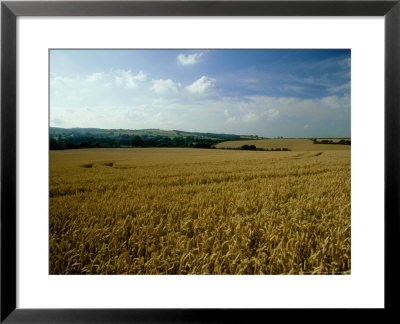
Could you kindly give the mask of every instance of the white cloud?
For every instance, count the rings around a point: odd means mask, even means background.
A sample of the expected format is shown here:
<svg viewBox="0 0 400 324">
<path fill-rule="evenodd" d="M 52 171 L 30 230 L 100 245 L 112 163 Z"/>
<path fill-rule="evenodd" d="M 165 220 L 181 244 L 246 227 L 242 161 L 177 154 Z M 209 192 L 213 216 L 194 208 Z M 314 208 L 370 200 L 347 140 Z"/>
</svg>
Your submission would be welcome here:
<svg viewBox="0 0 400 324">
<path fill-rule="evenodd" d="M 179 54 L 177 57 L 179 63 L 183 65 L 192 65 L 198 63 L 199 60 L 203 55 L 202 51 L 201 53 L 196 53 L 185 56 L 184 54 Z"/>
<path fill-rule="evenodd" d="M 121 86 L 123 85 L 124 79 L 121 77 L 115 77 L 115 81 L 116 85 Z"/>
<path fill-rule="evenodd" d="M 305 118 L 317 121 L 318 120 L 336 120 L 342 116 L 347 116 L 350 111 L 350 97 L 346 95 L 342 97 L 333 96 L 311 99 L 303 99 L 291 97 L 280 97 L 258 96 L 249 96 L 245 98 L 249 100 L 248 106 L 253 108 L 257 107 L 266 112 L 267 120 L 274 120 L 278 115 L 283 118 L 287 117 L 292 118 Z"/>
<path fill-rule="evenodd" d="M 51 122 L 53 126 L 60 125 L 60 120 L 64 122 L 64 127 L 77 127 L 124 128 L 136 129 L 145 128 L 176 129 L 221 132 L 239 134 L 255 134 L 268 137 L 280 135 L 287 136 L 320 136 L 324 137 L 329 136 L 340 128 L 346 128 L 350 120 L 350 97 L 330 97 L 310 99 L 272 97 L 264 96 L 255 96 L 243 98 L 222 97 L 199 100 L 186 95 L 181 96 L 179 91 L 173 98 L 156 94 L 150 91 L 145 93 L 143 98 L 135 96 L 129 105 L 124 105 L 119 103 L 107 105 L 102 101 L 90 105 L 86 105 L 89 99 L 86 95 L 84 101 L 74 106 L 69 102 L 63 106 L 51 105 Z M 349 136 L 342 132 L 338 135 Z"/>
<path fill-rule="evenodd" d="M 178 88 L 176 84 L 170 79 L 165 80 L 161 79 L 157 80 L 152 80 L 153 85 L 151 89 L 155 92 L 161 94 L 171 92 L 177 92 L 178 90 Z"/>
<path fill-rule="evenodd" d="M 215 88 L 216 84 L 216 79 L 207 77 L 206 76 L 202 76 L 202 77 L 194 82 L 190 85 L 185 88 L 192 94 L 206 94 L 211 92 L 216 89 Z"/>
<path fill-rule="evenodd" d="M 136 75 L 134 74 L 129 70 L 116 70 L 117 76 L 115 77 L 115 81 L 118 86 L 123 86 L 126 88 L 135 88 L 141 83 L 147 80 L 147 75 L 141 71 L 139 71 Z"/>
<path fill-rule="evenodd" d="M 334 93 L 344 90 L 349 91 L 351 86 L 350 83 L 350 82 L 337 86 L 328 88 L 327 91 L 332 92 L 330 93 Z"/>
<path fill-rule="evenodd" d="M 78 95 L 77 95 L 75 91 L 74 90 L 71 94 L 66 97 L 66 99 L 70 100 L 71 101 L 81 101 L 84 99 Z"/>
<path fill-rule="evenodd" d="M 87 82 L 94 82 L 100 80 L 104 77 L 104 73 L 102 72 L 97 72 L 99 73 L 94 73 L 87 76 L 86 79 Z"/>
<path fill-rule="evenodd" d="M 237 118 L 234 116 L 229 118 L 228 118 L 226 122 L 227 123 L 229 124 L 233 124 L 237 122 Z"/>
<path fill-rule="evenodd" d="M 267 120 L 270 121 L 271 121 L 277 118 L 279 114 L 279 110 L 275 109 L 269 109 L 267 113 Z"/>
<path fill-rule="evenodd" d="M 260 117 L 253 112 L 250 112 L 248 113 L 244 116 L 243 116 L 242 120 L 247 123 L 249 123 L 257 121 L 259 118 Z"/>
<path fill-rule="evenodd" d="M 54 73 L 50 73 L 51 87 L 51 123 L 55 125 L 63 121 L 65 127 L 75 127 L 136 128 L 187 129 L 244 134 L 257 134 L 263 136 L 287 135 L 298 136 L 296 130 L 311 134 L 311 130 L 320 136 L 340 127 L 347 130 L 350 119 L 350 94 L 332 91 L 331 95 L 320 98 L 305 99 L 296 97 L 248 96 L 223 95 L 223 91 L 218 92 L 217 79 L 203 75 L 192 83 L 182 85 L 178 80 L 168 79 L 150 79 L 145 71 L 112 70 L 81 76 L 64 76 Z M 131 88 L 141 89 L 133 96 Z M 117 85 L 121 88 L 117 92 L 111 89 Z M 348 87 L 344 80 L 343 88 Z M 90 107 L 93 111 L 85 109 Z"/>
<path fill-rule="evenodd" d="M 341 98 L 340 98 L 336 96 L 327 96 L 329 97 L 325 97 L 321 98 L 321 104 L 323 104 L 327 106 L 328 108 L 333 109 L 337 109 L 341 108 L 343 103 L 342 102 Z"/>
<path fill-rule="evenodd" d="M 60 83 L 70 83 L 74 81 L 74 79 L 73 78 L 61 76 L 56 73 L 51 72 L 50 75 L 50 81 L 53 85 L 54 84 L 62 82 Z"/>
</svg>

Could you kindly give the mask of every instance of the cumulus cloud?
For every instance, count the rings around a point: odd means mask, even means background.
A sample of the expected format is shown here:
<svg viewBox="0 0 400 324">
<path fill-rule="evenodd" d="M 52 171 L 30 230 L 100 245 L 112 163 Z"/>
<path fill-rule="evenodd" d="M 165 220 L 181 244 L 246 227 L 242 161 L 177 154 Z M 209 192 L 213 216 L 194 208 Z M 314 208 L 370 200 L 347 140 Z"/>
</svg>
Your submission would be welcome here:
<svg viewBox="0 0 400 324">
<path fill-rule="evenodd" d="M 237 122 L 237 118 L 234 116 L 229 118 L 226 120 L 227 125 L 228 124 L 233 124 Z"/>
<path fill-rule="evenodd" d="M 56 73 L 51 72 L 50 75 L 50 81 L 52 84 L 61 83 L 70 83 L 74 81 L 74 79 L 69 77 L 62 76 Z"/>
<path fill-rule="evenodd" d="M 141 83 L 147 80 L 147 75 L 141 71 L 140 70 L 137 74 L 133 74 L 130 70 L 117 70 L 116 72 L 117 76 L 115 78 L 115 83 L 119 86 L 123 86 L 126 88 L 135 88 Z"/>
<path fill-rule="evenodd" d="M 202 77 L 194 82 L 190 85 L 186 87 L 186 90 L 190 92 L 192 94 L 198 94 L 203 95 L 211 92 L 216 89 L 215 88 L 216 84 L 216 79 L 207 77 L 206 76 L 202 76 Z"/>
<path fill-rule="evenodd" d="M 84 127 L 129 128 L 133 129 L 146 128 L 175 129 L 221 132 L 239 134 L 255 134 L 263 136 L 310 136 L 311 132 L 317 136 L 330 136 L 341 127 L 347 132 L 350 119 L 350 98 L 333 96 L 314 99 L 286 98 L 262 96 L 257 96 L 242 98 L 222 97 L 215 98 L 211 97 L 201 100 L 182 94 L 178 91 L 173 99 L 162 96 L 155 95 L 153 91 L 147 92 L 144 99 L 133 96 L 130 106 L 117 104 L 105 105 L 103 101 L 90 107 L 83 102 L 78 105 L 57 106 L 53 105 L 51 109 L 51 125 L 60 125 L 59 120 L 65 121 L 64 127 Z"/>
<path fill-rule="evenodd" d="M 100 80 L 104 77 L 104 73 L 102 72 L 96 72 L 98 73 L 94 73 L 87 76 L 86 79 L 87 82 L 94 82 Z"/>
<path fill-rule="evenodd" d="M 340 109 L 343 105 L 342 99 L 337 96 L 328 96 L 320 99 L 322 104 L 326 106 L 331 109 Z"/>
<path fill-rule="evenodd" d="M 203 55 L 202 51 L 201 53 L 196 53 L 188 55 L 180 54 L 177 57 L 178 62 L 182 65 L 192 65 L 198 63 L 199 60 Z"/>
<path fill-rule="evenodd" d="M 163 80 L 164 79 L 159 79 L 157 80 L 152 80 L 153 85 L 151 89 L 153 91 L 157 93 L 162 94 L 170 92 L 177 92 L 179 84 L 178 85 L 178 86 L 175 84 L 173 80 L 169 79 Z"/>
<path fill-rule="evenodd" d="M 247 114 L 243 116 L 242 120 L 247 123 L 249 123 L 257 121 L 259 118 L 259 116 L 253 112 L 251 112 L 247 113 Z"/>
<path fill-rule="evenodd" d="M 351 86 L 350 83 L 350 82 L 337 86 L 331 87 L 326 90 L 329 92 L 334 93 L 342 91 L 349 91 Z"/>
<path fill-rule="evenodd" d="M 270 121 L 271 121 L 277 118 L 279 114 L 279 110 L 275 109 L 269 109 L 267 112 L 267 120 Z"/>
<path fill-rule="evenodd" d="M 181 84 L 178 79 L 173 80 L 171 76 L 157 76 L 152 80 L 144 71 L 118 70 L 110 70 L 98 73 L 70 76 L 65 76 L 54 73 L 50 73 L 51 124 L 60 126 L 63 121 L 65 127 L 96 127 L 133 128 L 189 129 L 242 134 L 257 134 L 263 136 L 289 135 L 294 136 L 313 134 L 320 136 L 332 134 L 338 129 L 344 129 L 341 134 L 345 137 L 350 125 L 350 94 L 343 90 L 350 89 L 350 83 L 345 81 L 338 84 L 323 96 L 316 98 L 302 98 L 295 96 L 242 95 L 235 92 L 223 92 L 223 87 L 214 78 L 204 75 L 191 83 Z M 297 86 L 291 88 L 293 93 L 301 88 Z M 141 89 L 133 94 L 132 88 Z"/>
<path fill-rule="evenodd" d="M 303 99 L 292 97 L 280 97 L 258 96 L 250 96 L 246 97 L 249 101 L 249 106 L 257 107 L 267 112 L 267 120 L 273 120 L 278 116 L 293 118 L 305 118 L 313 120 L 329 120 L 327 119 L 335 120 L 345 115 L 349 115 L 350 111 L 350 97 L 346 95 L 341 97 L 337 96 L 328 96 L 320 98 L 310 99 Z"/>
</svg>

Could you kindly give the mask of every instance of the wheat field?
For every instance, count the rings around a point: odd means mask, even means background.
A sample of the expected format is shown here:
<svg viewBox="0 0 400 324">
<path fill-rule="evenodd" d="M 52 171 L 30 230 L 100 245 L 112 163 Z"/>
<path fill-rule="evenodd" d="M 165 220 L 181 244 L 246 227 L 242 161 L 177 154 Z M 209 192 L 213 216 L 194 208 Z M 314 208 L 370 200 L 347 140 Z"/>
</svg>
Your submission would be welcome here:
<svg viewBox="0 0 400 324">
<path fill-rule="evenodd" d="M 280 152 L 174 148 L 83 149 L 76 150 L 50 151 L 50 163 L 49 274 L 324 274 L 351 274 L 351 185 L 350 150 L 331 150 L 337 145 L 331 145 L 327 151 L 319 144 L 316 150 Z"/>
<path fill-rule="evenodd" d="M 260 139 L 258 140 L 250 140 L 230 141 L 219 143 L 215 146 L 218 148 L 238 148 L 244 145 L 254 145 L 258 148 L 269 149 L 283 148 L 287 148 L 293 151 L 324 151 L 351 150 L 351 145 L 329 144 L 314 144 L 312 140 L 308 139 Z"/>
</svg>

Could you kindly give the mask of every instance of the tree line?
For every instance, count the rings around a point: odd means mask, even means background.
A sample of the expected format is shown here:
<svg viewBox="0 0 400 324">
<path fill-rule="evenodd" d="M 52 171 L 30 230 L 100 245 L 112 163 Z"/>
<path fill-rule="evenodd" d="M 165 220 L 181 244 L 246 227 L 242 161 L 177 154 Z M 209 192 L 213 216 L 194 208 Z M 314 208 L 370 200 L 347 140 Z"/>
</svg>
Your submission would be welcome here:
<svg viewBox="0 0 400 324">
<path fill-rule="evenodd" d="M 166 136 L 158 135 L 154 136 L 144 135 L 141 136 L 137 135 L 129 135 L 123 134 L 116 136 L 101 136 L 77 134 L 65 136 L 61 135 L 50 137 L 50 150 L 78 149 L 81 148 L 108 148 L 131 147 L 181 147 L 204 148 L 215 148 L 215 145 L 222 142 L 226 139 L 211 138 L 195 136 Z"/>
<path fill-rule="evenodd" d="M 257 148 L 256 145 L 248 145 L 246 144 L 239 147 L 233 148 L 223 148 L 221 149 L 234 150 L 241 150 L 258 151 L 290 151 L 290 149 L 288 148 Z"/>
<path fill-rule="evenodd" d="M 314 144 L 334 144 L 347 145 L 351 145 L 351 140 L 345 139 L 341 139 L 340 141 L 336 141 L 338 142 L 328 139 L 326 139 L 318 140 L 314 138 L 312 140 Z"/>
</svg>

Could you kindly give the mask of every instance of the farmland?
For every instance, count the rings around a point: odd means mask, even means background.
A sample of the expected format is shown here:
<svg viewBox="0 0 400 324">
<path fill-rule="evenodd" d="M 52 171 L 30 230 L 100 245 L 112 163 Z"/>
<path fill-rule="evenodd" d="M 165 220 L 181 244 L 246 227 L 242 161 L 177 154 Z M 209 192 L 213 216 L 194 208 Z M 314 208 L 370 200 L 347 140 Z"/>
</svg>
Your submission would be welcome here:
<svg viewBox="0 0 400 324">
<path fill-rule="evenodd" d="M 351 150 L 351 145 L 329 144 L 314 144 L 312 140 L 308 139 L 262 139 L 260 140 L 250 140 L 228 141 L 216 144 L 216 148 L 238 148 L 244 145 L 254 145 L 258 148 L 269 149 L 283 148 L 287 148 L 292 151 L 318 151 L 316 150 L 324 151 Z"/>
<path fill-rule="evenodd" d="M 247 151 L 185 148 L 102 148 L 50 151 L 50 185 L 49 268 L 50 274 L 351 274 L 350 173 L 350 146 L 314 144 L 309 140 L 276 140 L 237 141 L 238 145 L 249 143 L 265 148 L 288 147 L 290 152 Z M 221 148 L 237 144 L 231 141 L 217 144 Z"/>
</svg>

